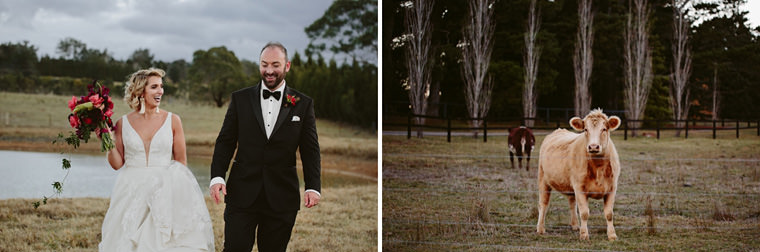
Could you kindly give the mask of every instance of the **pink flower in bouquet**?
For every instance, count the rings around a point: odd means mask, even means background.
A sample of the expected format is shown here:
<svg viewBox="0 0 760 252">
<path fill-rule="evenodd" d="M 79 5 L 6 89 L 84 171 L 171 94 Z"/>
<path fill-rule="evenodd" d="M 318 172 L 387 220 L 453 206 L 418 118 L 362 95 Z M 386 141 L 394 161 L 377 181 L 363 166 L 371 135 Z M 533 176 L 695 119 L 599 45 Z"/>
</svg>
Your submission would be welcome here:
<svg viewBox="0 0 760 252">
<path fill-rule="evenodd" d="M 68 106 L 72 112 L 78 103 L 78 101 L 76 97 L 74 96 L 73 95 L 71 99 L 68 103 Z"/>
<path fill-rule="evenodd" d="M 92 102 L 95 107 L 97 107 L 105 100 L 97 94 L 94 94 L 89 97 L 89 101 Z"/>
<path fill-rule="evenodd" d="M 112 109 L 110 109 L 105 112 L 104 113 L 105 116 L 107 117 L 111 117 L 113 114 L 114 113 Z"/>
<path fill-rule="evenodd" d="M 83 119 L 84 123 L 87 125 L 93 124 L 92 123 L 92 119 L 88 117 L 87 117 Z"/>
<path fill-rule="evenodd" d="M 78 117 L 72 114 L 72 115 L 69 116 L 69 120 L 70 124 L 73 128 L 77 128 L 80 124 Z"/>
</svg>

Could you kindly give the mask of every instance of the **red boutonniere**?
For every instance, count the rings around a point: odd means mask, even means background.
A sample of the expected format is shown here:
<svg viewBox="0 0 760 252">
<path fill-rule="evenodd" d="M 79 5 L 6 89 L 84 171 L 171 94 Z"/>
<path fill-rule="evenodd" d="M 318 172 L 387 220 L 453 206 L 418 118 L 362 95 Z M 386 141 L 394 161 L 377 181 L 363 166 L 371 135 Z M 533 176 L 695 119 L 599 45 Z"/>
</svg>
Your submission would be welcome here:
<svg viewBox="0 0 760 252">
<path fill-rule="evenodd" d="M 286 97 L 285 101 L 283 104 L 284 107 L 293 106 L 295 106 L 297 101 L 301 100 L 300 99 L 300 97 L 292 96 L 294 95 L 287 94 Z"/>
</svg>

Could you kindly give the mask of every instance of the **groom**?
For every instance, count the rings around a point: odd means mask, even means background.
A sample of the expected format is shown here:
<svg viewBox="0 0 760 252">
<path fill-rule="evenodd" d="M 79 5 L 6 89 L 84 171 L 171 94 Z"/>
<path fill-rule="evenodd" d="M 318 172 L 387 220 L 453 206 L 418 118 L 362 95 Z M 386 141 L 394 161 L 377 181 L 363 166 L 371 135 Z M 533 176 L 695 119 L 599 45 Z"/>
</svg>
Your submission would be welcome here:
<svg viewBox="0 0 760 252">
<path fill-rule="evenodd" d="M 290 68 L 286 49 L 281 43 L 269 42 L 262 50 L 260 56 L 260 69 L 262 80 L 260 84 L 233 92 L 224 121 L 216 142 L 211 168 L 211 179 L 210 194 L 218 205 L 221 193 L 225 195 L 226 208 L 224 213 L 225 227 L 224 251 L 250 251 L 258 237 L 258 251 L 285 251 L 290 238 L 300 204 L 299 183 L 296 168 L 296 149 L 300 153 L 305 183 L 304 203 L 307 209 L 317 205 L 320 199 L 320 154 L 312 99 L 297 91 L 288 87 L 284 79 Z M 234 153 L 234 160 L 226 184 L 224 178 Z"/>
</svg>

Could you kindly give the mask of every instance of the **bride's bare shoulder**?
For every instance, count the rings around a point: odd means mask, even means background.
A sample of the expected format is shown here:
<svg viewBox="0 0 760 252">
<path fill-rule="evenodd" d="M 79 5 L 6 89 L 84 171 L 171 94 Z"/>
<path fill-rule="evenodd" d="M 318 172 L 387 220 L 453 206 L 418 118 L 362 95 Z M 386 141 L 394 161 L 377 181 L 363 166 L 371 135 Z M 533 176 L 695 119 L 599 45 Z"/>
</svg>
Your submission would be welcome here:
<svg viewBox="0 0 760 252">
<path fill-rule="evenodd" d="M 172 119 L 171 117 L 173 128 L 176 127 L 182 127 L 181 120 L 179 115 L 175 113 L 172 113 L 171 115 Z"/>
</svg>

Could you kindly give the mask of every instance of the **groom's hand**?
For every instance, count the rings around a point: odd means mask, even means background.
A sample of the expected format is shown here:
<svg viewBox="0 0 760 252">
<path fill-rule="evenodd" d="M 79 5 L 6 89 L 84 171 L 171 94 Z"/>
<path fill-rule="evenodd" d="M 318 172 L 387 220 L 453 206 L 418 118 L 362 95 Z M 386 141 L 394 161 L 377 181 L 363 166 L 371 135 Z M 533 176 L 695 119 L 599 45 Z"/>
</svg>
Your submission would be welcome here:
<svg viewBox="0 0 760 252">
<path fill-rule="evenodd" d="M 305 205 L 308 208 L 310 208 L 317 205 L 320 199 L 320 197 L 317 193 L 309 191 L 307 192 L 306 192 L 304 197 Z"/>
<path fill-rule="evenodd" d="M 227 195 L 226 188 L 226 186 L 225 185 L 221 183 L 216 183 L 218 184 L 214 184 L 210 189 L 210 193 L 216 204 L 219 204 L 221 199 L 220 193 L 220 189 L 223 195 Z"/>
</svg>

